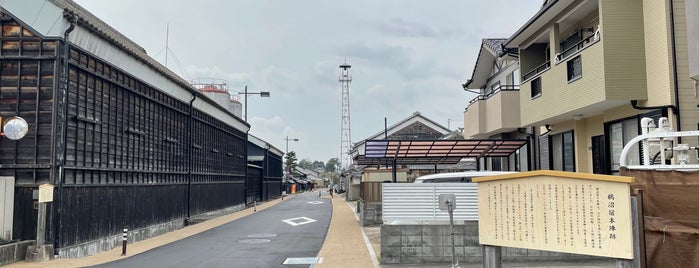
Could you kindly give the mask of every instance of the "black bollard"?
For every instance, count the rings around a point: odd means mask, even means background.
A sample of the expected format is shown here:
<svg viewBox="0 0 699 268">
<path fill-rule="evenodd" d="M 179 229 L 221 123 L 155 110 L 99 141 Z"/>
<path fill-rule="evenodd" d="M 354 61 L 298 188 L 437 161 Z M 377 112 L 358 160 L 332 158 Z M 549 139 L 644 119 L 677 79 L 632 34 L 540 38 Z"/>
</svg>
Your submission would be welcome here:
<svg viewBox="0 0 699 268">
<path fill-rule="evenodd" d="M 128 231 L 127 226 L 124 226 L 123 233 L 122 239 L 123 238 L 122 252 L 121 256 L 126 256 L 127 240 Z"/>
</svg>

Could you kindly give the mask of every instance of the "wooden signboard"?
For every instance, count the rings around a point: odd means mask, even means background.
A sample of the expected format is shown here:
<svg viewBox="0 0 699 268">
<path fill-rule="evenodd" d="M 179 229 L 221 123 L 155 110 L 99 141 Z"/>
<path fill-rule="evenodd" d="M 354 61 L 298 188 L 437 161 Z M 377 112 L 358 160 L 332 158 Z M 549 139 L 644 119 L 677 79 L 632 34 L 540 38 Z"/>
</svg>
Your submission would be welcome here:
<svg viewBox="0 0 699 268">
<path fill-rule="evenodd" d="M 542 250 L 628 259 L 633 259 L 633 243 L 629 183 L 633 182 L 633 178 L 627 177 L 553 171 L 533 171 L 527 172 L 485 177 L 473 179 L 478 185 L 479 237 L 481 244 Z"/>
<path fill-rule="evenodd" d="M 39 203 L 53 202 L 53 194 L 54 186 L 50 184 L 43 184 L 39 186 Z"/>
</svg>

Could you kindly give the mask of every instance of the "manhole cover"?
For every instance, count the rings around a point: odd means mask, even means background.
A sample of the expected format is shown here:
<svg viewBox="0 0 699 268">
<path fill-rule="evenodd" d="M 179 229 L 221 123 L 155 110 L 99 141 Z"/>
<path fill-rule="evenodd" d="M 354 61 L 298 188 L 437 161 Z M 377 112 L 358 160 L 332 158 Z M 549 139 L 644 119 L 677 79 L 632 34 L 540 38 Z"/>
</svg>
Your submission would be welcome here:
<svg viewBox="0 0 699 268">
<path fill-rule="evenodd" d="M 252 234 L 248 235 L 248 237 L 253 238 L 264 238 L 275 237 L 278 235 L 276 234 Z"/>
<path fill-rule="evenodd" d="M 243 240 L 239 240 L 238 243 L 246 243 L 250 244 L 265 243 L 271 242 L 271 240 L 267 239 L 245 239 Z"/>
</svg>

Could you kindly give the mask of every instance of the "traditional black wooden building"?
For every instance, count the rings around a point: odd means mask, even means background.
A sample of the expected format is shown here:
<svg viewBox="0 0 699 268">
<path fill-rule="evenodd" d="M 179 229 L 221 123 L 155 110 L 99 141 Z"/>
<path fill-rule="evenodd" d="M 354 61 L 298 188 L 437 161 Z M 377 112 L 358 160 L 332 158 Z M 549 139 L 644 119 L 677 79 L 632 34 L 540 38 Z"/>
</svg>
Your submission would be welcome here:
<svg viewBox="0 0 699 268">
<path fill-rule="evenodd" d="M 279 149 L 260 139 L 252 135 L 249 135 L 248 152 L 248 203 L 255 201 L 265 201 L 271 199 L 277 198 L 281 196 L 282 177 L 283 173 L 282 166 L 282 160 L 283 152 Z"/>
<path fill-rule="evenodd" d="M 108 249 L 118 245 L 123 226 L 128 226 L 136 239 L 154 236 L 183 226 L 188 218 L 205 213 L 233 211 L 244 208 L 249 202 L 280 196 L 282 151 L 262 145 L 263 158 L 259 168 L 253 168 L 260 176 L 250 176 L 247 160 L 248 140 L 249 124 L 201 94 L 184 80 L 149 57 L 143 49 L 70 0 L 2 1 L 0 13 L 0 117 L 20 116 L 30 124 L 29 134 L 19 141 L 0 139 L 0 176 L 12 177 L 14 181 L 12 239 L 31 240 L 36 238 L 37 211 L 33 193 L 41 183 L 55 185 L 54 200 L 49 206 L 45 240 L 54 245 L 55 253 L 61 256 L 80 256 Z M 257 138 L 253 144 L 265 144 Z"/>
</svg>

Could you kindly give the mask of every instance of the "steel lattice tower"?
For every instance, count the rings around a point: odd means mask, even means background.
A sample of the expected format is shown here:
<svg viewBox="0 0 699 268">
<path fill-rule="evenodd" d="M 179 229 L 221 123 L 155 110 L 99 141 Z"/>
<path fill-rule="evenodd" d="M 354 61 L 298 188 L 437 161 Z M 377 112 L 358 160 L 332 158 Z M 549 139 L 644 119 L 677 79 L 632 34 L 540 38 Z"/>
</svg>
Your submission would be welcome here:
<svg viewBox="0 0 699 268">
<path fill-rule="evenodd" d="M 349 99 L 350 85 L 352 78 L 348 70 L 352 67 L 346 62 L 338 67 L 342 69 L 339 79 L 342 89 L 342 102 L 341 135 L 341 153 L 339 161 L 340 168 L 344 170 L 349 168 L 351 164 L 350 149 L 351 151 L 351 139 L 350 116 L 350 106 Z"/>
</svg>

